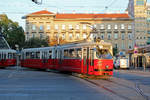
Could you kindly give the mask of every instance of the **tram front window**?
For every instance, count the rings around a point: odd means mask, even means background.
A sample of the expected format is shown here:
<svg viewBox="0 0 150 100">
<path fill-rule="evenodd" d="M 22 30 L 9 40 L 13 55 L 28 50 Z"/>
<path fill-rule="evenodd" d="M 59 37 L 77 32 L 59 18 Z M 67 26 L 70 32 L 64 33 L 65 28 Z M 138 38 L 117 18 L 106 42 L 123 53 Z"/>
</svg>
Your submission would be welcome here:
<svg viewBox="0 0 150 100">
<path fill-rule="evenodd" d="M 102 59 L 112 59 L 112 56 L 110 52 L 108 51 L 110 50 L 104 49 L 98 49 L 97 48 L 96 53 L 97 58 Z"/>
</svg>

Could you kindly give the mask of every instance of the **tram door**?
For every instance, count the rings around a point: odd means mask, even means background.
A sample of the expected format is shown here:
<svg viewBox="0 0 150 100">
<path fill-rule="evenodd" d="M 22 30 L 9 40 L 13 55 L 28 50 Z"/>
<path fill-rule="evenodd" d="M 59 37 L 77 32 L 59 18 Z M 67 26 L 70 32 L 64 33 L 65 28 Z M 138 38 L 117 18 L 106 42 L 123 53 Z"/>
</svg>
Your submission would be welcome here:
<svg viewBox="0 0 150 100">
<path fill-rule="evenodd" d="M 89 70 L 89 47 L 85 48 L 83 50 L 83 73 L 88 74 Z"/>
</svg>

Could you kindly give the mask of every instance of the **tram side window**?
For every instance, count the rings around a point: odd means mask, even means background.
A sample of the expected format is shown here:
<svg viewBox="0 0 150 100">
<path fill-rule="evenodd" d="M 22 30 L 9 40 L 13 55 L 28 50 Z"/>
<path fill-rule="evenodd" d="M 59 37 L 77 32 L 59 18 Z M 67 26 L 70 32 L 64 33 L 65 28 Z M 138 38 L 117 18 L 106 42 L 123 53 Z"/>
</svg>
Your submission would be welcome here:
<svg viewBox="0 0 150 100">
<path fill-rule="evenodd" d="M 90 60 L 90 65 L 93 66 L 94 64 L 94 50 L 92 49 L 90 49 L 90 58 L 91 62 Z"/>
<path fill-rule="evenodd" d="M 8 53 L 8 59 L 12 59 L 13 58 L 13 54 L 12 53 Z"/>
<path fill-rule="evenodd" d="M 4 53 L 3 58 L 6 59 L 6 54 L 5 55 Z"/>
<path fill-rule="evenodd" d="M 76 58 L 76 56 L 75 49 L 70 49 L 69 52 L 69 56 L 68 54 L 69 58 Z"/>
<path fill-rule="evenodd" d="M 34 59 L 35 57 L 35 53 L 33 52 L 31 52 L 31 59 Z"/>
<path fill-rule="evenodd" d="M 16 59 L 16 53 L 13 53 L 12 55 L 13 57 L 11 58 Z"/>
<path fill-rule="evenodd" d="M 26 52 L 26 59 L 30 59 L 30 53 L 28 52 Z"/>
<path fill-rule="evenodd" d="M 42 59 L 47 59 L 47 52 L 42 52 Z"/>
<path fill-rule="evenodd" d="M 36 59 L 40 59 L 40 52 L 36 52 Z"/>
<path fill-rule="evenodd" d="M 81 48 L 77 48 L 77 59 L 81 59 L 82 57 L 82 49 Z"/>
<path fill-rule="evenodd" d="M 52 51 L 49 51 L 49 59 L 52 59 Z"/>
<path fill-rule="evenodd" d="M 68 50 L 64 50 L 64 58 L 68 58 Z"/>
</svg>

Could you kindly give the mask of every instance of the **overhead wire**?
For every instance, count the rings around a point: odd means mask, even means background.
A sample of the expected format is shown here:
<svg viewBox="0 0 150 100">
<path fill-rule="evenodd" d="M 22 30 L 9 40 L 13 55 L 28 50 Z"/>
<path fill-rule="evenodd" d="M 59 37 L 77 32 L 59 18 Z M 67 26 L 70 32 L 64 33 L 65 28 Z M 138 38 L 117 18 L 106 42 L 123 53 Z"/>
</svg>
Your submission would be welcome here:
<svg viewBox="0 0 150 100">
<path fill-rule="evenodd" d="M 40 7 L 38 8 L 42 7 L 40 8 L 48 7 L 46 8 L 51 8 L 59 10 L 62 9 L 69 8 L 78 9 L 76 8 L 81 9 L 79 8 L 86 9 L 84 8 L 88 9 L 86 8 L 91 9 L 92 8 L 97 9 L 105 7 L 103 8 L 105 9 L 100 11 L 105 12 L 113 6 L 111 5 L 113 5 L 119 1 L 117 0 L 118 1 L 114 0 L 106 0 L 105 3 L 106 1 L 111 3 L 107 3 L 108 5 L 104 6 L 106 5 L 102 6 L 104 5 L 97 6 L 99 5 L 94 6 L 84 5 L 80 6 L 72 5 L 64 6 L 66 5 L 59 7 L 55 5 L 48 4 L 43 1 L 42 0 L 42 4 L 40 5 L 36 5 L 35 3 L 34 7 L 33 5 L 29 5 L 29 7 L 33 7 L 35 8 Z M 16 14 L 25 14 L 30 13 L 30 11 L 24 12 L 25 11 L 21 12 L 23 11 L 19 12 L 17 12 L 11 11 L 13 12 L 9 11 L 0 11 L 1 13 Z M 120 8 L 121 10 L 121 7 L 114 7 L 116 8 Z M 69 12 L 70 10 L 67 9 L 67 10 L 65 10 L 66 11 L 68 10 Z M 122 9 L 124 9 L 123 6 Z"/>
</svg>

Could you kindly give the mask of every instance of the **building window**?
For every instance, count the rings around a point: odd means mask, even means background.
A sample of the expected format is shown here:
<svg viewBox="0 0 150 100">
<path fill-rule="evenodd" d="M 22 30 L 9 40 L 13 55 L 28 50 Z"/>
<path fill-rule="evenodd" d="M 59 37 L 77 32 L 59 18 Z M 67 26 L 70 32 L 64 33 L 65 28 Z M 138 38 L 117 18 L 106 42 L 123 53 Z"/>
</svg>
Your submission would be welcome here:
<svg viewBox="0 0 150 100">
<path fill-rule="evenodd" d="M 118 26 L 116 25 L 115 24 L 114 29 L 118 29 Z"/>
<path fill-rule="evenodd" d="M 128 33 L 128 39 L 132 39 L 132 33 Z"/>
<path fill-rule="evenodd" d="M 128 46 L 129 49 L 133 49 L 132 48 L 131 42 Z"/>
<path fill-rule="evenodd" d="M 44 38 L 43 37 L 42 33 L 41 35 L 40 33 L 40 39 Z"/>
<path fill-rule="evenodd" d="M 125 34 L 123 33 L 121 35 L 123 41 L 125 38 Z"/>
<path fill-rule="evenodd" d="M 118 45 L 116 43 L 114 47 L 117 48 L 118 48 Z"/>
<path fill-rule="evenodd" d="M 58 25 L 55 25 L 55 29 L 58 30 Z"/>
<path fill-rule="evenodd" d="M 80 26 L 78 25 L 76 25 L 76 29 L 80 29 Z"/>
<path fill-rule="evenodd" d="M 86 25 L 83 25 L 83 29 L 85 30 L 86 29 Z"/>
<path fill-rule="evenodd" d="M 86 34 L 84 32 L 83 37 L 85 40 L 86 38 Z"/>
<path fill-rule="evenodd" d="M 36 30 L 36 25 L 32 25 L 32 30 L 36 31 L 34 30 Z"/>
<path fill-rule="evenodd" d="M 121 29 L 125 29 L 125 25 L 123 24 L 121 24 Z"/>
<path fill-rule="evenodd" d="M 64 24 L 63 26 L 62 24 L 62 28 L 64 31 L 66 26 Z"/>
<path fill-rule="evenodd" d="M 92 28 L 91 26 L 91 29 L 93 29 L 97 28 L 97 25 L 95 23 Z"/>
<path fill-rule="evenodd" d="M 93 34 L 90 34 L 90 39 L 93 39 L 94 38 Z"/>
<path fill-rule="evenodd" d="M 50 30 L 50 25 L 47 25 L 47 30 Z"/>
<path fill-rule="evenodd" d="M 111 25 L 108 25 L 107 28 L 110 29 L 111 29 Z"/>
<path fill-rule="evenodd" d="M 62 34 L 62 38 L 64 41 L 65 37 L 65 34 Z"/>
<path fill-rule="evenodd" d="M 100 29 L 104 29 L 104 25 L 102 23 L 100 26 Z"/>
<path fill-rule="evenodd" d="M 76 33 L 76 37 L 78 40 L 80 36 L 79 32 L 77 35 Z"/>
<path fill-rule="evenodd" d="M 73 29 L 73 26 L 71 25 L 69 25 L 69 29 Z"/>
<path fill-rule="evenodd" d="M 118 39 L 118 33 L 115 33 L 114 35 L 114 39 Z"/>
<path fill-rule="evenodd" d="M 108 41 L 109 40 L 111 39 L 111 34 L 107 34 Z"/>
<path fill-rule="evenodd" d="M 32 38 L 35 38 L 35 34 L 32 34 Z"/>
<path fill-rule="evenodd" d="M 150 34 L 150 30 L 149 29 L 148 34 Z"/>
<path fill-rule="evenodd" d="M 104 34 L 101 34 L 101 39 L 105 40 L 104 39 Z"/>
<path fill-rule="evenodd" d="M 43 25 L 40 26 L 40 31 L 43 31 Z"/>
<path fill-rule="evenodd" d="M 130 25 L 128 25 L 128 29 L 132 29 L 132 26 Z"/>
<path fill-rule="evenodd" d="M 150 22 L 150 18 L 147 18 L 147 22 Z"/>
<path fill-rule="evenodd" d="M 136 3 L 136 5 L 144 5 L 144 0 L 137 0 Z"/>
<path fill-rule="evenodd" d="M 72 34 L 69 34 L 69 39 L 72 39 Z"/>
<path fill-rule="evenodd" d="M 122 43 L 122 49 L 125 49 L 125 45 L 126 44 Z"/>
</svg>

